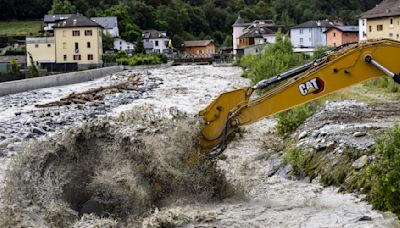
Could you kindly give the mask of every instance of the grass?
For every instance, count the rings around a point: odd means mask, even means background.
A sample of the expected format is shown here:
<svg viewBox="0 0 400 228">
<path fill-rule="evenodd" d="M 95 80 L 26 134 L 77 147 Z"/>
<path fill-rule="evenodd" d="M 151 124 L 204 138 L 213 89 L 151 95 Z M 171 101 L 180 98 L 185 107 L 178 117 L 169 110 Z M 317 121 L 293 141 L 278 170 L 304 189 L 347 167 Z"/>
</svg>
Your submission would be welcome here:
<svg viewBox="0 0 400 228">
<path fill-rule="evenodd" d="M 37 34 L 41 27 L 42 23 L 42 21 L 1 21 L 0 24 L 0 36 L 18 36 L 33 35 Z"/>
<path fill-rule="evenodd" d="M 289 148 L 283 156 L 284 163 L 292 165 L 292 174 L 299 177 L 309 177 L 313 179 L 320 175 L 323 186 L 337 186 L 343 191 L 363 193 L 367 195 L 366 200 L 370 202 L 376 210 L 390 211 L 396 214 L 400 217 L 400 129 L 398 125 L 394 125 L 393 129 L 389 129 L 383 134 L 376 135 L 376 143 L 372 149 L 367 153 L 351 149 L 344 150 L 342 154 L 332 157 L 329 149 L 325 151 L 318 152 L 314 150 L 310 150 L 306 151 L 300 148 L 294 147 Z M 360 170 L 356 170 L 352 167 L 352 163 L 364 154 L 375 157 L 372 163 L 364 167 Z"/>
<path fill-rule="evenodd" d="M 306 121 L 306 119 L 313 115 L 316 111 L 320 105 L 320 101 L 314 101 L 307 104 L 296 107 L 288 111 L 278 114 L 276 118 L 277 119 L 277 123 L 276 128 L 279 135 L 284 136 L 293 132 L 302 124 Z"/>
<path fill-rule="evenodd" d="M 318 152 L 314 150 L 304 151 L 299 148 L 290 148 L 284 155 L 283 159 L 284 159 L 285 164 L 290 164 L 292 167 L 292 174 L 298 176 L 304 177 L 308 176 L 312 179 L 316 178 L 319 174 L 321 177 L 321 183 L 325 186 L 331 186 L 331 185 L 339 187 L 345 183 L 346 179 L 351 177 L 354 173 L 352 166 L 352 163 L 362 155 L 359 151 L 356 151 L 348 149 L 346 150 L 334 160 L 329 159 L 327 155 L 330 151 Z"/>
</svg>

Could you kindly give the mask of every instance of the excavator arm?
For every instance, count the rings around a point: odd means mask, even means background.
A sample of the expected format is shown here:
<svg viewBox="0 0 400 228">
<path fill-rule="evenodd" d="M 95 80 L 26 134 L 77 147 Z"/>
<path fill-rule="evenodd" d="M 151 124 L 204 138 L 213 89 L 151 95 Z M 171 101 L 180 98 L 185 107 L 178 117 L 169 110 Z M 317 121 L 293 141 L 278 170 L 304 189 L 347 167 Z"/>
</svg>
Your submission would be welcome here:
<svg viewBox="0 0 400 228">
<path fill-rule="evenodd" d="M 396 82 L 400 84 L 400 76 L 396 72 L 400 72 L 400 60 L 396 59 L 400 56 L 400 42 L 394 40 L 382 39 L 347 45 L 332 51 L 325 56 L 315 61 L 269 79 L 262 81 L 253 87 L 239 89 L 222 94 L 199 114 L 204 118 L 204 126 L 201 132 L 200 144 L 204 150 L 208 151 L 206 156 L 213 157 L 222 153 L 225 148 L 229 136 L 241 126 L 253 123 L 261 119 L 311 101 L 335 92 L 339 90 L 370 79 L 387 75 L 393 78 Z M 285 80 L 283 84 L 254 99 L 251 97 L 254 91 L 262 89 Z"/>
</svg>

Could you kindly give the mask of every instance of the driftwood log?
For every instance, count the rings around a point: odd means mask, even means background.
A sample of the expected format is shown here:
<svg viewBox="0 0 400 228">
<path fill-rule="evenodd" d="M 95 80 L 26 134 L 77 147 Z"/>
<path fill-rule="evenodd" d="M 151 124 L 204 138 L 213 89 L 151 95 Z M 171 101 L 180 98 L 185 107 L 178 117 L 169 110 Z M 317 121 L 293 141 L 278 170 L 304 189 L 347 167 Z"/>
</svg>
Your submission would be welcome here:
<svg viewBox="0 0 400 228">
<path fill-rule="evenodd" d="M 121 83 L 105 87 L 101 87 L 92 89 L 79 93 L 71 93 L 66 97 L 62 98 L 58 101 L 51 102 L 44 104 L 38 104 L 34 106 L 37 108 L 45 108 L 49 107 L 62 106 L 74 104 L 81 104 L 81 105 L 94 101 L 99 100 L 103 100 L 106 94 L 110 94 L 114 93 L 123 92 L 121 91 L 132 89 L 133 86 L 140 84 L 140 79 L 138 75 L 135 75 L 128 77 L 126 81 Z"/>
</svg>

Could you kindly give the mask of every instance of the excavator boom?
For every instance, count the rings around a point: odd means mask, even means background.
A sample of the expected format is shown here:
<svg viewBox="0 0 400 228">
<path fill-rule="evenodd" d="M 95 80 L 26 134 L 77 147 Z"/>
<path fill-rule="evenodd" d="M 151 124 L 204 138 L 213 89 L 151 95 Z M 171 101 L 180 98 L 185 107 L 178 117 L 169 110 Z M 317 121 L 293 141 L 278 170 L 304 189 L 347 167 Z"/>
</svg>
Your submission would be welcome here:
<svg viewBox="0 0 400 228">
<path fill-rule="evenodd" d="M 222 94 L 206 108 L 200 112 L 205 124 L 201 132 L 200 143 L 203 149 L 207 150 L 209 156 L 216 156 L 224 150 L 229 135 L 241 126 L 253 123 L 261 119 L 311 101 L 358 83 L 371 79 L 387 75 L 393 78 L 396 82 L 400 84 L 400 61 L 396 60 L 400 53 L 400 42 L 388 39 L 382 39 L 347 45 L 332 51 L 324 57 L 305 65 L 263 81 L 252 87 L 243 88 Z M 287 82 L 254 99 L 251 98 L 253 92 L 284 80 Z"/>
</svg>

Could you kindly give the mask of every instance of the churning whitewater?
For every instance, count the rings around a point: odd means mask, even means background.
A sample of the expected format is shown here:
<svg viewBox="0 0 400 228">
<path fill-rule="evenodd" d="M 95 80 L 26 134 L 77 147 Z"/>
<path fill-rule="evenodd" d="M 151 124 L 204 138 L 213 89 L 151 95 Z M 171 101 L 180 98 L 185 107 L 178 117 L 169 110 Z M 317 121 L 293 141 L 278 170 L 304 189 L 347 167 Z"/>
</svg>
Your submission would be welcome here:
<svg viewBox="0 0 400 228">
<path fill-rule="evenodd" d="M 89 113 L 66 127 L 57 128 L 51 133 L 9 144 L 6 148 L 13 148 L 13 153 L 2 159 L 7 170 L 3 176 L 4 186 L 1 192 L 1 204 L 0 227 L 7 227 L 229 227 L 399 227 L 396 215 L 372 210 L 371 206 L 350 194 L 339 194 L 335 188 L 324 188 L 317 182 L 312 183 L 292 180 L 278 171 L 271 174 L 278 161 L 275 139 L 268 137 L 274 129 L 274 119 L 266 119 L 243 129 L 218 160 L 201 162 L 195 165 L 188 162 L 193 154 L 198 153 L 197 137 L 202 123 L 196 114 L 222 92 L 249 85 L 249 80 L 240 77 L 242 69 L 234 67 L 187 66 L 183 67 L 165 67 L 146 69 L 137 69 L 132 72 L 139 75 L 143 81 L 153 78 L 163 81 L 130 101 L 111 106 L 101 115 L 91 118 Z M 71 87 L 62 87 L 45 90 L 51 94 L 44 100 L 24 101 L 28 104 L 20 106 L 23 113 L 19 115 L 22 122 L 30 117 L 34 105 L 58 100 L 67 94 Z M 121 95 L 107 94 L 104 99 L 112 102 L 111 97 L 124 98 L 130 91 L 122 91 Z M 91 85 L 99 85 L 102 81 L 93 81 Z M 21 95 L 8 99 L 22 99 Z M 88 84 L 77 88 L 87 88 Z M 80 113 L 79 109 L 70 111 Z M 40 94 L 42 89 L 34 92 Z M 50 110 L 45 108 L 40 111 Z"/>
</svg>

